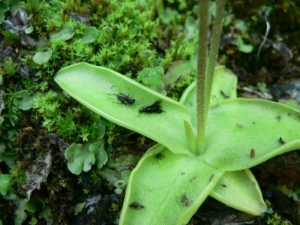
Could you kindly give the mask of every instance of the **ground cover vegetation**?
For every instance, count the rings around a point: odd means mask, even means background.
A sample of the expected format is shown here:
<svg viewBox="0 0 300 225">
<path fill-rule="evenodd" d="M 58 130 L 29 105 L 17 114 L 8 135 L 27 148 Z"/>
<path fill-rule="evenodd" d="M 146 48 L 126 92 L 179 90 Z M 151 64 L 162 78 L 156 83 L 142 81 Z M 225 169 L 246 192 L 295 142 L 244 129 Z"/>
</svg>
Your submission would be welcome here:
<svg viewBox="0 0 300 225">
<path fill-rule="evenodd" d="M 124 192 L 130 172 L 143 154 L 154 142 L 146 137 L 120 127 L 95 114 L 63 93 L 53 80 L 55 73 L 63 67 L 79 62 L 87 62 L 112 69 L 164 95 L 179 100 L 184 90 L 196 77 L 195 57 L 197 38 L 197 1 L 158 1 L 154 4 L 146 1 L 125 1 L 121 4 L 117 1 L 31 1 L 25 2 L 2 1 L 0 5 L 4 17 L 0 17 L 1 26 L 1 149 L 0 153 L 1 183 L 1 209 L 0 217 L 3 224 L 45 224 L 50 221 L 56 224 L 85 223 L 94 224 L 100 221 L 110 224 L 117 224 L 124 196 Z M 282 1 L 252 1 L 248 3 L 251 10 L 246 10 L 242 3 L 228 0 L 225 10 L 221 39 L 219 63 L 227 66 L 239 77 L 239 95 L 271 98 L 298 107 L 297 96 L 293 95 L 297 87 L 297 77 L 299 73 L 299 46 L 297 25 L 299 10 L 298 2 Z M 297 207 L 299 179 L 297 175 L 299 157 L 297 151 L 272 160 L 263 166 L 258 166 L 253 170 L 271 207 L 281 215 L 282 219 L 277 215 L 267 215 L 263 218 L 253 218 L 243 214 L 228 210 L 228 214 L 219 214 L 224 207 L 209 198 L 190 223 L 195 224 L 209 223 L 207 215 L 220 221 L 229 221 L 229 215 L 234 215 L 234 220 L 253 221 L 258 224 L 268 220 L 268 224 L 296 224 L 299 220 L 296 213 Z M 116 100 L 115 104 L 129 104 L 134 96 L 118 95 L 111 86 L 111 98 Z M 267 28 L 267 23 L 272 26 L 264 44 L 262 45 Z M 289 205 L 289 209 L 283 209 L 281 205 Z"/>
</svg>

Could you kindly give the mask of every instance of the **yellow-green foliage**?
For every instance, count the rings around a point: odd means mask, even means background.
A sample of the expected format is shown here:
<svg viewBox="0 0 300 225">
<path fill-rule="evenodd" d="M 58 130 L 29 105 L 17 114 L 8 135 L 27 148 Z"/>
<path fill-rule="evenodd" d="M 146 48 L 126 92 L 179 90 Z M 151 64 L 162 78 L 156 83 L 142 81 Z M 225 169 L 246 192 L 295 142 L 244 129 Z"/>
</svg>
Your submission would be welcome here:
<svg viewBox="0 0 300 225">
<path fill-rule="evenodd" d="M 271 217 L 273 218 L 268 218 L 267 223 L 269 225 L 293 225 L 287 220 L 283 220 L 282 221 L 281 216 L 276 213 Z"/>
</svg>

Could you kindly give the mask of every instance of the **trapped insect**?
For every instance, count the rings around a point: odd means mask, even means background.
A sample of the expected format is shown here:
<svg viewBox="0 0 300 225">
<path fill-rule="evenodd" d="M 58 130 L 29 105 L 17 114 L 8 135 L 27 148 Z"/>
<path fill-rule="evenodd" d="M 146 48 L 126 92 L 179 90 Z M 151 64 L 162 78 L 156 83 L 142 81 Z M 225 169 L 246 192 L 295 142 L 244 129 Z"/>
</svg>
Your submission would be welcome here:
<svg viewBox="0 0 300 225">
<path fill-rule="evenodd" d="M 130 208 L 140 210 L 144 208 L 145 207 L 137 202 L 134 202 L 129 205 Z"/>
<path fill-rule="evenodd" d="M 117 94 L 117 98 L 122 104 L 129 105 L 133 105 L 131 104 L 135 103 L 135 99 L 134 98 L 130 98 L 129 95 L 123 94 L 124 93 L 121 93 Z"/>
<path fill-rule="evenodd" d="M 145 113 L 149 114 L 156 113 L 161 113 L 164 111 L 161 108 L 161 100 L 157 100 L 159 101 L 154 102 L 152 105 L 144 107 L 139 110 L 140 113 Z"/>
<path fill-rule="evenodd" d="M 253 147 L 250 152 L 250 157 L 253 158 L 255 157 L 255 149 Z"/>
<path fill-rule="evenodd" d="M 184 206 L 188 207 L 190 204 L 190 202 L 187 197 L 186 194 L 183 194 L 181 197 L 181 202 Z"/>
<path fill-rule="evenodd" d="M 284 145 L 286 142 L 282 139 L 284 138 L 280 137 L 279 140 L 278 140 L 281 145 Z"/>
<path fill-rule="evenodd" d="M 155 158 L 160 159 L 164 159 L 165 157 L 166 156 L 161 153 L 159 153 L 155 155 Z"/>
<path fill-rule="evenodd" d="M 212 174 L 209 180 L 209 182 L 211 182 L 214 176 L 214 174 Z"/>
</svg>

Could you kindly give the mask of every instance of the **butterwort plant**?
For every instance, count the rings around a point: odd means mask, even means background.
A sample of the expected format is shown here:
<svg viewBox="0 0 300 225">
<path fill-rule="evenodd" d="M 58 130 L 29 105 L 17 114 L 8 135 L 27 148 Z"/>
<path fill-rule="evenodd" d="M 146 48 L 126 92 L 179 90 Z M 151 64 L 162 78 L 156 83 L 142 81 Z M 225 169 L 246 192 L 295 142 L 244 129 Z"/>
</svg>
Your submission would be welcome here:
<svg viewBox="0 0 300 225">
<path fill-rule="evenodd" d="M 223 8 L 226 1 L 222 0 L 216 1 L 216 15 L 214 19 L 211 38 L 208 38 L 208 12 L 209 4 L 208 0 L 199 1 L 200 17 L 197 79 L 186 90 L 178 102 L 144 86 L 129 78 L 109 69 L 84 63 L 75 64 L 61 69 L 54 78 L 61 88 L 72 97 L 96 113 L 120 126 L 127 128 L 153 139 L 159 143 L 148 149 L 130 175 L 119 223 L 125 225 L 146 224 L 187 224 L 193 215 L 201 205 L 208 195 L 232 207 L 253 215 L 259 215 L 265 212 L 267 208 L 264 202 L 257 182 L 249 169 L 277 155 L 300 148 L 300 113 L 292 108 L 281 104 L 265 100 L 236 98 L 236 78 L 230 71 L 223 67 L 215 67 L 219 42 Z M 208 51 L 208 42 L 210 46 Z"/>
</svg>

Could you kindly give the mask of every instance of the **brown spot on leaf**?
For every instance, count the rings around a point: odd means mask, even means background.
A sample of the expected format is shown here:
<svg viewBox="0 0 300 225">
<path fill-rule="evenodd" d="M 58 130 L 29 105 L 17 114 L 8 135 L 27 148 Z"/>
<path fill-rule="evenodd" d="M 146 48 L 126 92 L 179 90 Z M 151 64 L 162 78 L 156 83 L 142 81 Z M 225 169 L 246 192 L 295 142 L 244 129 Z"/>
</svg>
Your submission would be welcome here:
<svg viewBox="0 0 300 225">
<path fill-rule="evenodd" d="M 253 147 L 250 152 L 250 157 L 253 158 L 255 157 L 255 149 Z"/>
</svg>

